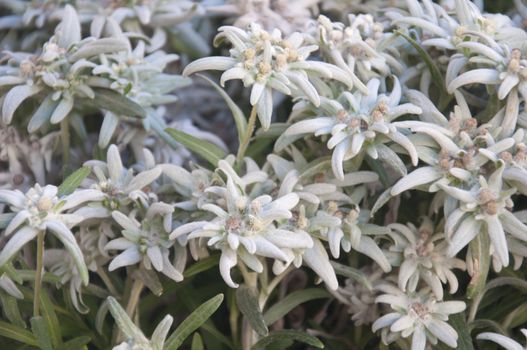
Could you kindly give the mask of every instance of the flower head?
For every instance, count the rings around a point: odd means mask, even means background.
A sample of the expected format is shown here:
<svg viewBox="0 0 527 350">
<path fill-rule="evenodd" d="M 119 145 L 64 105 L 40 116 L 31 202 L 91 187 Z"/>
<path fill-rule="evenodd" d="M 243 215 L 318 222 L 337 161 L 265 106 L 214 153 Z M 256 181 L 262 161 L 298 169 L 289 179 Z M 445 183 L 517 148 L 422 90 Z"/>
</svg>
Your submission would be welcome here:
<svg viewBox="0 0 527 350">
<path fill-rule="evenodd" d="M 466 306 L 464 302 L 460 301 L 450 301 L 438 302 L 427 289 L 417 292 L 413 292 L 405 293 L 391 285 L 385 284 L 378 287 L 384 293 L 376 298 L 376 303 L 381 303 L 388 304 L 393 311 L 381 317 L 374 322 L 372 328 L 374 332 L 383 328 L 383 339 L 385 343 L 392 341 L 399 335 L 405 338 L 412 335 L 412 350 L 424 350 L 427 342 L 436 345 L 438 340 L 453 348 L 457 347 L 457 341 L 458 335 L 454 328 L 446 322 L 450 314 L 462 312 Z"/>
</svg>

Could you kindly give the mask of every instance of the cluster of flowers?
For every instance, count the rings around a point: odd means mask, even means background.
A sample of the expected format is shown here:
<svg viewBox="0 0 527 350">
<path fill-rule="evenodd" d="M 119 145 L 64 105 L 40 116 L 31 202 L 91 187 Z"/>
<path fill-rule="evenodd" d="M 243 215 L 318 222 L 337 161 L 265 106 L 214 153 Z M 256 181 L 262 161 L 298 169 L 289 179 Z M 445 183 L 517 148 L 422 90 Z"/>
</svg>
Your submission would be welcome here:
<svg viewBox="0 0 527 350">
<path fill-rule="evenodd" d="M 478 303 L 473 302 L 467 323 L 460 314 L 454 328 L 449 316 L 465 312 L 467 299 L 482 300 L 489 273 L 516 275 L 527 255 L 527 212 L 518 205 L 527 193 L 527 60 L 525 24 L 527 5 L 517 0 L 517 15 L 484 13 L 482 4 L 465 0 L 347 1 L 265 1 L 245 0 L 196 3 L 177 0 L 73 2 L 12 0 L 0 5 L 8 14 L 0 19 L 0 111 L 0 293 L 23 299 L 23 283 L 16 271 L 35 266 L 37 285 L 43 269 L 54 275 L 58 286 L 68 285 L 71 302 L 80 314 L 89 312 L 82 295 L 96 275 L 110 295 L 119 298 L 111 277 L 126 268 L 126 277 L 154 291 L 164 277 L 181 283 L 186 268 L 212 255 L 219 256 L 219 272 L 227 287 L 238 288 L 242 283 L 257 290 L 260 309 L 267 305 L 274 288 L 293 270 L 305 264 L 347 311 L 356 327 L 365 325 L 385 343 L 418 350 L 440 343 L 457 348 L 459 332 L 475 319 Z M 162 349 L 173 318 L 167 315 L 149 341 L 133 323 L 136 310 L 121 310 L 115 298 L 108 298 L 110 309 L 128 339 L 113 349 Z M 210 19 L 219 17 L 232 24 L 219 27 L 213 43 L 230 48 L 209 57 Z M 523 347 L 502 333 L 479 332 L 478 339 L 493 341 L 510 350 Z M 195 88 L 190 76 L 203 71 L 220 71 L 219 85 L 204 76 L 210 85 Z M 224 131 L 224 140 L 212 133 L 215 118 L 238 133 L 238 148 L 230 148 L 233 131 Z M 257 342 L 256 333 L 245 332 L 242 344 L 249 346 Z M 241 102 L 239 107 L 228 94 L 239 94 Z M 57 175 L 74 172 L 63 183 Z M 31 247 L 37 245 L 36 263 Z M 248 120 L 241 107 L 250 109 Z"/>
</svg>

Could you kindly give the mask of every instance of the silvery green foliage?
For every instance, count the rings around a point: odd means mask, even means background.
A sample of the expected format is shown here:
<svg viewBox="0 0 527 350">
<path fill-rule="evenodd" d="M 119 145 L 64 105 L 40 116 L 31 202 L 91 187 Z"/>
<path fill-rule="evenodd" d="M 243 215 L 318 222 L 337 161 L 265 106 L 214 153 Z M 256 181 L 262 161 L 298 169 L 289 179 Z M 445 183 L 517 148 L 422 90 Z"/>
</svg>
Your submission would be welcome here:
<svg viewBox="0 0 527 350">
<path fill-rule="evenodd" d="M 159 320 L 157 310 L 164 307 L 179 319 L 212 290 L 237 288 L 219 317 L 230 320 L 217 331 L 212 320 L 194 334 L 193 349 L 206 334 L 205 344 L 246 348 L 284 334 L 300 334 L 286 328 L 307 329 L 335 349 L 391 347 L 414 350 L 467 347 L 472 340 L 482 347 L 490 340 L 507 349 L 524 349 L 512 338 L 523 325 L 525 303 L 505 286 L 525 289 L 524 260 L 527 256 L 527 134 L 527 66 L 526 35 L 527 4 L 520 0 L 505 12 L 506 2 L 455 0 L 295 0 L 204 0 L 110 0 L 7 0 L 0 3 L 0 296 L 2 307 L 0 334 L 46 350 L 84 341 L 75 331 L 92 338 L 88 348 L 126 350 L 176 348 L 184 339 L 167 338 L 173 318 L 168 314 L 147 339 L 147 320 Z M 295 310 L 272 325 L 268 321 L 297 302 L 326 298 Z M 52 328 L 64 319 L 77 321 L 65 332 Z M 34 300 L 31 328 L 26 325 L 30 315 L 26 301 L 31 295 Z M 104 319 L 109 309 L 116 323 L 112 330 Z M 194 326 L 186 322 L 181 337 Z"/>
<path fill-rule="evenodd" d="M 118 325 L 120 330 L 124 333 L 127 338 L 127 340 L 112 348 L 115 350 L 162 350 L 164 347 L 165 341 L 173 321 L 173 317 L 167 314 L 160 323 L 159 323 L 154 331 L 150 340 L 146 338 L 142 331 L 137 327 L 117 301 L 112 297 L 108 297 L 107 302 L 111 313 Z"/>
</svg>

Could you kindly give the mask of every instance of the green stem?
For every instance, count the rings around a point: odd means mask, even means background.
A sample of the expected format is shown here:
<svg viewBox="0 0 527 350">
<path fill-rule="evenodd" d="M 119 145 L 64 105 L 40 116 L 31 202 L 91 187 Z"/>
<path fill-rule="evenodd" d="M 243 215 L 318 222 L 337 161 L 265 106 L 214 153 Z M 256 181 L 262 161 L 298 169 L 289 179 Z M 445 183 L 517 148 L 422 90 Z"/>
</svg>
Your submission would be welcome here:
<svg viewBox="0 0 527 350">
<path fill-rule="evenodd" d="M 261 293 L 260 294 L 259 301 L 259 305 L 262 310 L 263 310 L 267 301 L 269 297 L 273 291 L 288 274 L 289 272 L 293 270 L 292 266 L 290 265 L 283 272 L 273 278 L 267 287 L 267 288 L 263 289 Z"/>
<path fill-rule="evenodd" d="M 250 325 L 247 319 L 244 316 L 242 324 L 242 337 L 241 341 L 242 345 L 242 349 L 249 349 L 255 344 L 257 340 L 257 336 Z M 252 288 L 257 289 L 257 274 L 254 272 L 249 272 L 245 266 L 241 261 L 238 265 L 241 272 L 243 276 L 245 285 Z"/>
<path fill-rule="evenodd" d="M 138 305 L 140 295 L 144 286 L 143 282 L 139 279 L 135 279 L 133 283 L 129 299 L 126 308 L 126 312 L 129 316 L 132 320 L 133 318 L 135 313 Z"/>
<path fill-rule="evenodd" d="M 119 295 L 116 288 L 115 287 L 110 278 L 106 272 L 104 268 L 102 268 L 99 266 L 97 266 L 97 272 L 100 277 L 105 285 L 108 289 L 111 294 L 116 297 Z"/>
<path fill-rule="evenodd" d="M 45 231 L 40 231 L 37 236 L 37 259 L 35 281 L 34 288 L 33 313 L 35 317 L 39 316 L 40 310 L 40 296 L 42 281 L 43 260 L 44 244 L 44 237 Z"/>
<path fill-rule="evenodd" d="M 70 142 L 69 119 L 68 118 L 64 118 L 60 123 L 61 133 L 61 138 L 63 149 L 63 165 L 64 171 L 68 170 L 69 166 L 69 162 Z M 67 175 L 66 172 L 65 175 Z"/>
<path fill-rule="evenodd" d="M 250 115 L 248 122 L 246 131 L 239 146 L 236 159 L 237 160 L 237 164 L 241 164 L 242 161 L 247 149 L 250 142 L 251 137 L 254 131 L 256 122 L 257 115 L 257 111 L 256 106 L 253 106 Z"/>
</svg>

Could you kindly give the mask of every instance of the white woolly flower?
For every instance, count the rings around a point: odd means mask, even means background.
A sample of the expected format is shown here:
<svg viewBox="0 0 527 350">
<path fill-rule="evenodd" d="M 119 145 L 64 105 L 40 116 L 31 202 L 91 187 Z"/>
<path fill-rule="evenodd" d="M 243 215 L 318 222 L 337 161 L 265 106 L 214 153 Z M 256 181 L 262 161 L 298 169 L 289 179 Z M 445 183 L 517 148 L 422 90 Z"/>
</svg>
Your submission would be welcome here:
<svg viewBox="0 0 527 350">
<path fill-rule="evenodd" d="M 390 234 L 395 243 L 388 250 L 396 254 L 397 265 L 399 265 L 398 282 L 398 286 L 403 292 L 407 291 L 414 292 L 418 286 L 419 281 L 424 281 L 432 290 L 438 300 L 443 300 L 443 283 L 448 283 L 450 286 L 449 293 L 454 294 L 458 288 L 457 276 L 450 270 L 455 269 L 465 269 L 465 262 L 456 258 L 448 257 L 446 253 L 447 244 L 444 240 L 444 233 L 434 233 L 434 226 L 429 218 L 424 218 L 423 222 L 418 229 L 411 224 L 404 225 L 395 223 L 387 226 L 392 230 Z"/>
<path fill-rule="evenodd" d="M 273 111 L 272 93 L 276 90 L 286 95 L 303 96 L 310 100 L 317 107 L 320 103 L 320 96 L 315 86 L 309 79 L 324 77 L 341 81 L 351 87 L 354 83 L 343 70 L 333 65 L 324 62 L 307 60 L 310 54 L 319 48 L 315 45 L 304 45 L 304 37 L 301 33 L 295 32 L 285 39 L 277 28 L 271 33 L 266 32 L 258 24 L 254 23 L 249 26 L 247 31 L 231 26 L 220 27 L 220 32 L 216 38 L 216 41 L 226 39 L 234 46 L 230 51 L 231 57 L 209 57 L 198 59 L 187 66 L 182 74 L 187 75 L 204 70 L 216 70 L 225 71 L 221 77 L 221 86 L 228 80 L 241 79 L 246 87 L 251 86 L 250 105 L 256 106 L 259 119 L 264 129 L 269 128 Z"/>
<path fill-rule="evenodd" d="M 238 258 L 253 271 L 262 272 L 264 267 L 258 257 L 266 257 L 288 262 L 289 258 L 284 249 L 299 248 L 309 248 L 314 245 L 309 235 L 280 228 L 277 224 L 292 217 L 291 209 L 297 205 L 299 198 L 295 193 L 290 193 L 275 199 L 267 194 L 260 194 L 252 195 L 250 189 L 263 183 L 267 178 L 267 174 L 259 170 L 254 162 L 246 157 L 247 173 L 241 177 L 237 175 L 228 161 L 222 159 L 217 166 L 227 176 L 226 187 L 212 186 L 205 191 L 215 194 L 218 199 L 201 205 L 199 208 L 212 214 L 212 220 L 191 222 L 176 228 L 171 235 L 171 239 L 187 234 L 188 239 L 207 238 L 207 245 L 221 251 L 220 266 L 220 273 L 228 285 L 235 288 L 239 285 L 233 281 L 230 275 L 230 271 L 238 262 Z"/>
<path fill-rule="evenodd" d="M 157 167 L 134 174 L 133 169 L 126 169 L 123 165 L 118 147 L 114 145 L 110 145 L 107 152 L 107 162 L 94 160 L 89 161 L 84 164 L 91 167 L 96 178 L 86 180 L 86 187 L 97 189 L 105 194 L 104 207 L 110 210 L 116 209 L 132 200 L 140 201 L 143 205 L 147 205 L 151 197 L 156 195 L 148 193 L 147 187 L 161 175 L 162 169 Z M 103 208 L 85 208 L 86 211 L 91 210 L 98 211 L 100 216 L 105 214 Z M 106 212 L 108 216 L 110 212 Z"/>
<path fill-rule="evenodd" d="M 76 212 L 70 213 L 69 211 L 86 202 L 101 201 L 104 197 L 103 193 L 95 189 L 78 190 L 66 196 L 58 196 L 58 187 L 51 185 L 43 187 L 37 184 L 25 193 L 18 191 L 0 190 L 0 201 L 9 205 L 10 210 L 16 214 L 5 229 L 5 234 L 11 237 L 0 253 L 0 267 L 12 259 L 23 246 L 37 237 L 40 232 L 48 232 L 54 235 L 65 247 L 74 260 L 84 284 L 88 284 L 88 271 L 80 248 L 70 229 L 88 217 L 80 215 Z"/>
<path fill-rule="evenodd" d="M 177 192 L 186 200 L 182 201 L 178 201 L 174 206 L 188 211 L 195 210 L 201 207 L 201 205 L 206 203 L 207 199 L 211 195 L 205 191 L 212 183 L 213 173 L 206 169 L 201 167 L 194 169 L 190 172 L 182 167 L 171 164 L 161 164 L 160 167 L 162 168 L 163 174 L 167 176 L 172 180 L 172 184 Z"/>
<path fill-rule="evenodd" d="M 505 232 L 509 233 L 514 237 L 527 243 L 527 227 L 523 224 L 509 211 L 513 206 L 513 200 L 509 197 L 517 191 L 513 188 L 509 189 L 504 188 L 502 177 L 504 166 L 502 162 L 498 162 L 496 170 L 486 179 L 480 175 L 479 182 L 469 190 L 465 190 L 449 186 L 440 186 L 446 193 L 460 202 L 460 207 L 450 213 L 446 221 L 445 228 L 449 243 L 447 252 L 448 256 L 454 256 L 479 234 L 488 234 L 493 248 L 493 254 L 503 267 L 509 265 L 509 251 Z"/>
<path fill-rule="evenodd" d="M 312 133 L 316 136 L 331 135 L 327 143 L 328 148 L 333 150 L 332 159 L 332 166 L 335 176 L 342 181 L 344 177 L 344 169 L 343 162 L 358 156 L 368 155 L 374 159 L 379 158 L 379 153 L 384 152 L 377 149 L 383 145 L 391 141 L 403 147 L 410 157 L 413 165 L 417 165 L 418 155 L 414 146 L 403 130 L 395 126 L 392 122 L 396 119 L 406 114 L 419 114 L 423 111 L 417 106 L 410 103 L 400 104 L 401 96 L 401 87 L 396 77 L 394 77 L 394 86 L 390 95 L 379 94 L 380 80 L 373 78 L 367 84 L 368 94 L 344 92 L 337 100 L 323 100 L 319 109 L 314 110 L 318 117 L 300 121 L 290 126 L 281 136 L 275 145 L 275 150 L 280 150 L 288 144 L 288 139 L 296 139 L 300 136 Z"/>
<path fill-rule="evenodd" d="M 170 250 L 174 246 L 175 242 L 168 237 L 172 229 L 172 214 L 174 209 L 171 205 L 161 202 L 157 202 L 150 205 L 143 217 L 139 218 L 135 218 L 136 210 L 127 216 L 118 211 L 112 211 L 112 218 L 122 227 L 122 237 L 117 238 L 112 240 L 106 244 L 105 250 L 123 250 L 120 254 L 113 258 L 108 268 L 111 271 L 126 266 L 134 265 L 138 263 L 144 264 L 145 268 L 149 270 L 153 268 L 157 271 L 178 282 L 183 279 L 183 275 L 174 266 L 170 260 Z"/>
<path fill-rule="evenodd" d="M 67 255 L 65 250 L 61 249 L 47 249 L 44 253 L 44 266 L 46 266 L 52 274 L 60 278 L 60 282 L 56 284 L 60 286 L 68 284 L 68 290 L 72 303 L 76 310 L 82 313 L 86 313 L 89 310 L 84 303 L 82 296 L 82 278 L 75 262 L 70 255 Z"/>
<path fill-rule="evenodd" d="M 379 318 L 379 307 L 375 302 L 376 294 L 375 287 L 380 283 L 382 283 L 383 271 L 380 269 L 372 269 L 368 266 L 361 270 L 364 274 L 368 282 L 367 286 L 364 282 L 351 279 L 347 279 L 344 286 L 338 288 L 338 290 L 332 293 L 341 303 L 347 306 L 347 310 L 354 322 L 355 326 L 367 325 L 372 324 L 375 320 Z"/>
<path fill-rule="evenodd" d="M 233 24 L 238 27 L 245 28 L 252 23 L 258 23 L 268 30 L 276 28 L 280 29 L 283 33 L 288 34 L 300 30 L 305 29 L 312 20 L 311 15 L 320 0 L 235 0 L 217 5 L 207 6 L 207 13 L 232 16 L 235 20 Z"/>
<path fill-rule="evenodd" d="M 351 14 L 348 17 L 349 26 L 336 22 L 332 22 L 327 17 L 320 15 L 317 20 L 318 24 L 317 35 L 322 52 L 328 56 L 332 62 L 350 74 L 355 83 L 357 88 L 363 93 L 367 93 L 367 88 L 361 81 L 367 81 L 374 77 L 384 77 L 396 72 L 401 73 L 404 69 L 401 63 L 396 60 L 388 51 L 381 48 L 382 40 L 389 35 L 383 32 L 383 25 L 375 21 L 372 15 L 368 14 L 361 14 L 357 15 Z"/>
<path fill-rule="evenodd" d="M 381 303 L 388 304 L 393 311 L 381 317 L 373 323 L 372 329 L 375 333 L 378 329 L 383 329 L 383 341 L 386 343 L 392 341 L 399 335 L 405 338 L 412 336 L 412 350 L 425 350 L 427 342 L 433 345 L 437 344 L 438 340 L 453 348 L 457 348 L 457 343 L 458 335 L 454 328 L 447 323 L 449 315 L 464 311 L 466 307 L 465 303 L 461 301 L 450 301 L 438 302 L 426 289 L 419 292 L 411 292 L 405 293 L 394 286 L 385 284 L 379 286 L 378 289 L 387 294 L 382 294 L 376 298 L 376 303 Z"/>
</svg>

